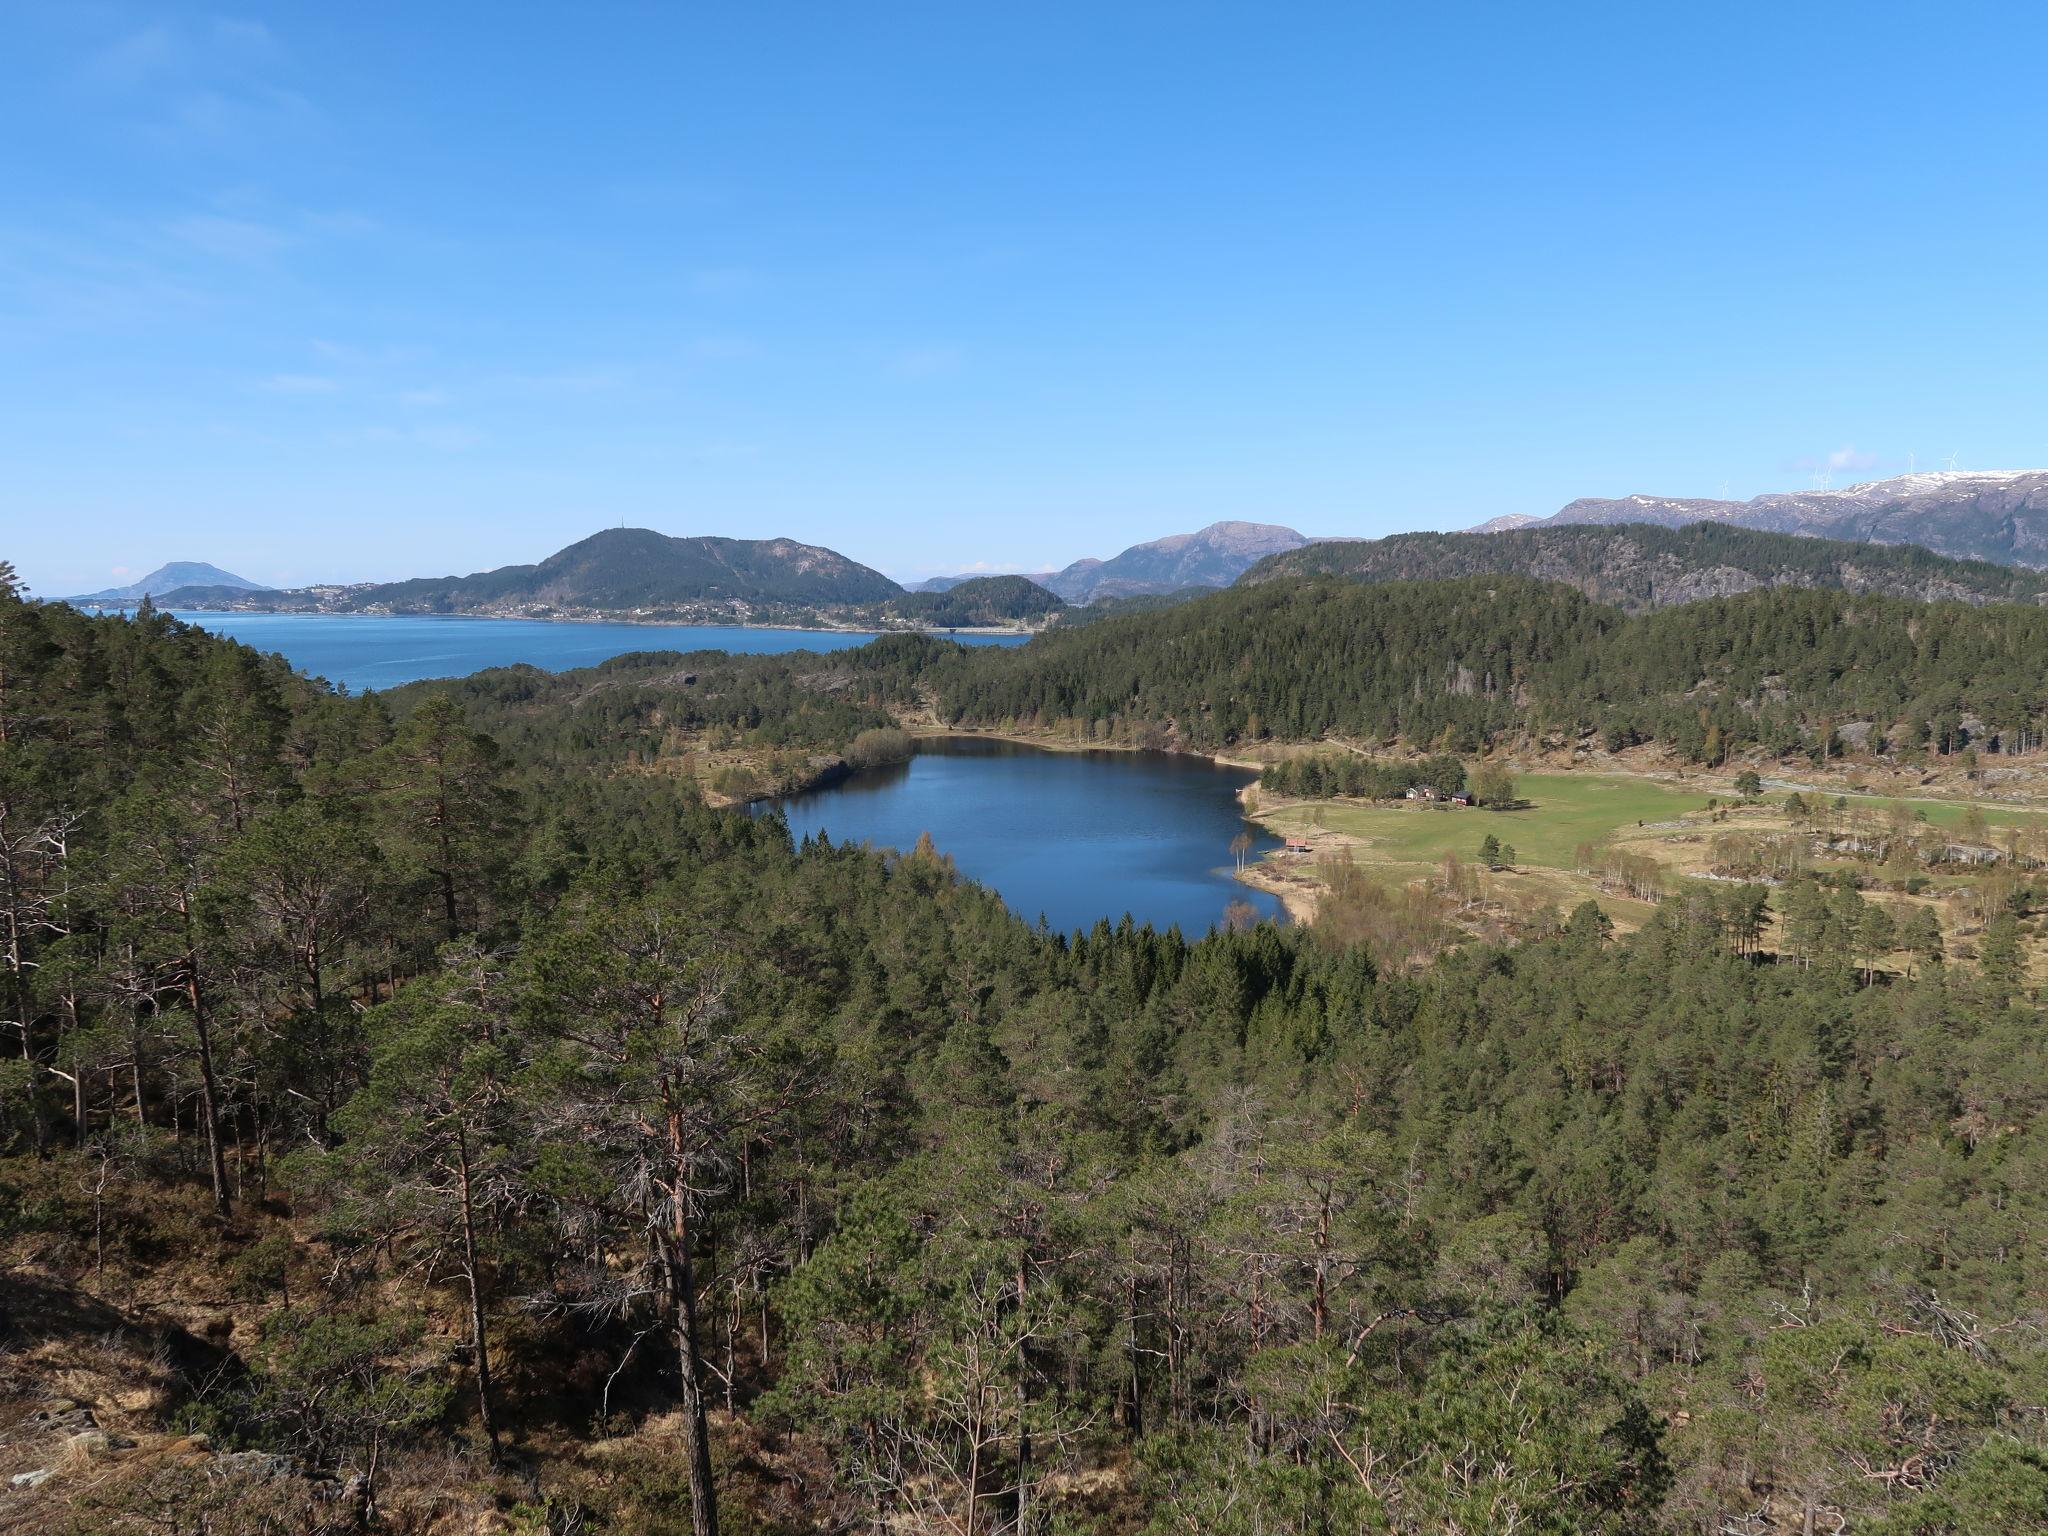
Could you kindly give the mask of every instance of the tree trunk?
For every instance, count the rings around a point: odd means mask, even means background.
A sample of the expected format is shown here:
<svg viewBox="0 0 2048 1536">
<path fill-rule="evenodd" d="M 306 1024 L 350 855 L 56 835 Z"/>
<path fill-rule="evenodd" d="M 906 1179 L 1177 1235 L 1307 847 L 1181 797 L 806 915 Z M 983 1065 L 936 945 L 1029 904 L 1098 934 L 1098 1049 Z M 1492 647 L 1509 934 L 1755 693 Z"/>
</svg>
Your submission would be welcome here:
<svg viewBox="0 0 2048 1536">
<path fill-rule="evenodd" d="M 481 1300 L 478 1253 L 474 1220 L 471 1161 L 467 1145 L 466 1130 L 458 1119 L 457 1128 L 464 1272 L 468 1290 L 473 1357 L 475 1370 L 479 1419 L 487 1440 L 490 1459 L 494 1466 L 501 1462 L 501 1446 L 492 1410 L 489 1356 L 484 1313 Z"/>
<path fill-rule="evenodd" d="M 32 1127 L 34 1153 L 39 1159 L 48 1155 L 48 1131 L 44 1109 L 38 1089 L 39 1064 L 31 1046 L 31 1025 L 27 990 L 17 965 L 14 970 L 12 991 L 19 1023 L 21 1056 L 25 1064 L 24 1089 Z"/>
<path fill-rule="evenodd" d="M 1130 1399 L 1126 1425 L 1129 1437 L 1134 1443 L 1143 1437 L 1142 1381 L 1141 1358 L 1139 1347 L 1138 1320 L 1137 1242 L 1134 1234 L 1132 1241 L 1131 1269 L 1126 1286 L 1127 1334 L 1127 1350 L 1129 1358 L 1129 1385 Z"/>
<path fill-rule="evenodd" d="M 192 1013 L 200 1077 L 201 1112 L 204 1125 L 205 1144 L 214 1201 L 218 1213 L 225 1216 L 230 1208 L 219 1122 L 218 1094 L 210 1026 L 200 982 L 199 963 L 196 948 L 188 948 L 184 958 L 187 1001 Z M 181 908 L 185 909 L 189 925 L 189 909 L 181 900 Z"/>
<path fill-rule="evenodd" d="M 437 798 L 437 840 L 440 857 L 439 879 L 446 935 L 451 942 L 458 938 L 460 931 L 454 872 L 454 857 L 449 827 L 449 811 L 445 788 Z"/>
<path fill-rule="evenodd" d="M 680 1117 L 671 1111 L 668 1123 L 673 1170 L 670 1279 L 673 1298 L 693 1536 L 717 1536 L 716 1498 L 710 1458 L 708 1424 L 703 1392 L 689 1214 L 689 1160 L 684 1149 Z"/>
<path fill-rule="evenodd" d="M 145 1064 L 141 1012 L 138 1006 L 131 1014 L 131 1068 L 135 1119 L 139 1131 L 146 1126 Z"/>
<path fill-rule="evenodd" d="M 1017 1351 L 1017 1372 L 1015 1386 L 1016 1411 L 1018 1420 L 1016 1461 L 1015 1530 L 1022 1536 L 1026 1528 L 1029 1510 L 1030 1478 L 1032 1447 L 1028 1421 L 1029 1400 L 1028 1355 L 1025 1333 L 1029 1325 L 1025 1316 L 1028 1276 L 1025 1261 L 1020 1257 L 1015 1277 L 1019 1311 L 1018 1324 L 1020 1335 Z"/>
</svg>

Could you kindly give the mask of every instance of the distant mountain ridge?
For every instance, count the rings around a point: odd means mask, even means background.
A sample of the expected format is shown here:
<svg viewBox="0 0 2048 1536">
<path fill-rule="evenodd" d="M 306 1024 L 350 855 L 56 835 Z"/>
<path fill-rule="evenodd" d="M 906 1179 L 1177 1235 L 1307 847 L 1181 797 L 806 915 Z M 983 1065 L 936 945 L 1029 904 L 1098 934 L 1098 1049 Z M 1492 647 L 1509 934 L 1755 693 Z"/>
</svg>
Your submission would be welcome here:
<svg viewBox="0 0 2048 1536">
<path fill-rule="evenodd" d="M 68 601 L 112 603 L 139 600 L 146 596 L 156 600 L 182 588 L 203 587 L 253 592 L 269 590 L 263 584 L 251 581 L 206 562 L 174 561 L 165 564 L 133 583 L 75 597 Z"/>
<path fill-rule="evenodd" d="M 1084 557 L 1055 572 L 1033 573 L 1026 578 L 1072 604 L 1085 604 L 1101 598 L 1160 595 L 1192 587 L 1225 587 L 1265 556 L 1310 544 L 1310 538 L 1286 526 L 1238 521 L 1219 521 L 1192 533 L 1177 534 L 1132 546 L 1108 559 Z M 945 592 L 973 576 L 935 577 L 911 587 L 913 591 Z"/>
<path fill-rule="evenodd" d="M 1647 523 L 1576 525 L 1539 523 L 1491 533 L 1407 533 L 1371 541 L 1320 543 L 1265 559 L 1239 581 L 1248 586 L 1279 579 L 1325 577 L 1365 583 L 1459 578 L 1480 575 L 1521 576 L 1571 585 L 1590 598 L 1635 612 L 1771 587 L 1827 588 L 1928 601 L 2040 603 L 2048 594 L 2048 575 L 2009 565 L 1951 559 L 1912 545 L 1853 543 L 1700 521 L 1675 527 Z"/>
<path fill-rule="evenodd" d="M 508 607 L 606 611 L 662 610 L 697 603 L 761 605 L 844 605 L 885 601 L 903 590 L 886 576 L 831 550 L 784 538 L 750 540 L 705 536 L 673 536 L 646 529 L 602 530 L 532 565 L 511 565 L 466 576 L 416 579 L 349 589 L 351 606 L 418 612 L 476 612 Z"/>
<path fill-rule="evenodd" d="M 1580 498 L 1546 519 L 1518 515 L 1483 523 L 1469 532 L 1487 534 L 1539 526 L 1634 523 L 1675 527 L 1697 522 L 1716 522 L 1763 531 L 1880 544 L 1915 544 L 1951 557 L 2039 568 L 2048 566 L 2048 470 L 1924 472 L 1864 483 L 1839 490 L 1767 494 L 1745 502 L 1638 495 L 1612 499 Z"/>
</svg>

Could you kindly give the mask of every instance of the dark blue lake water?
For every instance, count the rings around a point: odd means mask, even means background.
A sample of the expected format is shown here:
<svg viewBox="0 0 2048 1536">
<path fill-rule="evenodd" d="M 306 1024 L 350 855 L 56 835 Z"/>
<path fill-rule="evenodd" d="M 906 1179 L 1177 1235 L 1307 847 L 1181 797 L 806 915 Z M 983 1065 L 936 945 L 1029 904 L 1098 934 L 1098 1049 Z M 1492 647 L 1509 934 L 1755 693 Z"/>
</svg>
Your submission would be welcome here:
<svg viewBox="0 0 2048 1536">
<path fill-rule="evenodd" d="M 628 651 L 716 649 L 739 654 L 774 654 L 797 650 L 830 651 L 863 644 L 876 637 L 868 633 L 717 626 L 553 622 L 538 620 L 339 614 L 256 614 L 173 610 L 180 619 L 287 658 L 295 667 L 357 692 L 394 687 L 427 678 L 461 676 L 491 667 L 527 663 L 553 672 L 591 666 Z M 960 636 L 965 643 L 1021 643 L 1022 636 Z"/>
<path fill-rule="evenodd" d="M 1277 899 L 1235 881 L 1229 844 L 1243 830 L 1253 834 L 1257 854 L 1278 844 L 1244 819 L 1234 794 L 1255 775 L 1178 754 L 1123 752 L 1056 753 L 1010 743 L 958 738 L 926 742 L 907 763 L 854 775 L 839 784 L 779 801 L 793 833 L 906 849 L 926 830 L 964 875 L 995 889 L 1015 913 L 1033 922 L 1043 915 L 1055 930 L 1068 931 L 1131 913 L 1137 921 L 1198 935 L 1221 921 L 1228 902 L 1241 899 L 1267 919 L 1284 915 Z"/>
</svg>

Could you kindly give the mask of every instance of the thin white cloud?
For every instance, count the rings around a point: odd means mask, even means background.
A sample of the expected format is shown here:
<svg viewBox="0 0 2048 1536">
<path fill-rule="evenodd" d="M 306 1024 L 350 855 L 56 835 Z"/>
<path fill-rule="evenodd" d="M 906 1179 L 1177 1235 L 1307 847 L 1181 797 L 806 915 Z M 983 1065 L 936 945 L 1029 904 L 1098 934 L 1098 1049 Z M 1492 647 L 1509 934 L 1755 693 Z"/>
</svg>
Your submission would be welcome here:
<svg viewBox="0 0 2048 1536">
<path fill-rule="evenodd" d="M 89 86 L 108 91 L 129 91 L 150 81 L 180 72 L 186 64 L 186 48 L 178 35 L 162 24 L 142 27 L 118 37 L 90 57 L 80 71 L 80 79 Z"/>
<path fill-rule="evenodd" d="M 447 452 L 460 452 L 476 447 L 485 441 L 484 434 L 470 427 L 454 424 L 424 424 L 401 426 L 376 424 L 334 434 L 332 440 L 341 446 L 412 447 Z"/>
<path fill-rule="evenodd" d="M 1875 468 L 1881 461 L 1878 454 L 1861 450 L 1852 444 L 1845 444 L 1826 453 L 1805 455 L 1788 461 L 1787 468 L 1806 473 L 1832 475 L 1862 473 Z"/>
<path fill-rule="evenodd" d="M 760 458 L 764 451 L 762 445 L 750 442 L 731 441 L 727 442 L 708 442 L 685 447 L 679 450 L 679 457 L 687 461 L 711 463 L 751 460 Z"/>
<path fill-rule="evenodd" d="M 892 359 L 891 370 L 901 376 L 913 378 L 935 378 L 948 376 L 958 373 L 963 365 L 963 355 L 955 348 L 944 346 L 931 346 L 907 349 L 899 353 Z"/>
<path fill-rule="evenodd" d="M 251 62 L 278 62 L 282 60 L 283 50 L 276 36 L 264 22 L 251 18 L 216 15 L 209 19 L 208 36 L 215 47 Z"/>
<path fill-rule="evenodd" d="M 340 387 L 338 381 L 328 376 L 298 373 L 277 373 L 263 380 L 258 387 L 268 393 L 291 395 L 310 395 L 332 393 Z"/>
<path fill-rule="evenodd" d="M 113 35 L 74 72 L 74 82 L 112 122 L 125 124 L 151 142 L 182 149 L 267 140 L 317 124 L 320 115 L 312 100 L 286 82 L 291 62 L 281 40 L 262 21 L 220 15 L 158 22 Z"/>
<path fill-rule="evenodd" d="M 693 270 L 688 277 L 688 284 L 692 293 L 707 297 L 726 297 L 750 291 L 759 285 L 759 275 L 743 267 L 719 267 Z"/>
<path fill-rule="evenodd" d="M 743 337 L 714 336 L 701 338 L 692 343 L 690 349 L 693 356 L 704 361 L 740 361 L 752 359 L 761 355 L 762 349 L 759 344 Z"/>
<path fill-rule="evenodd" d="M 429 357 L 429 349 L 418 345 L 398 344 L 368 346 L 316 337 L 308 342 L 309 351 L 328 363 L 357 367 L 416 364 Z"/>
<path fill-rule="evenodd" d="M 296 237 L 272 224 L 212 214 L 196 214 L 173 220 L 164 226 L 164 232 L 176 241 L 208 255 L 235 262 L 254 264 L 270 260 L 295 243 Z"/>
<path fill-rule="evenodd" d="M 498 381 L 501 385 L 519 393 L 541 395 L 587 395 L 618 389 L 624 381 L 618 372 L 601 370 L 570 370 L 548 373 L 523 373 L 500 375 Z"/>
<path fill-rule="evenodd" d="M 174 272 L 161 259 L 161 237 L 151 232 L 155 242 L 137 241 L 131 232 L 96 230 L 90 235 L 0 225 L 0 295 L 18 312 L 58 325 L 95 327 L 160 321 L 169 315 L 193 311 L 205 305 L 207 297 L 184 270 Z"/>
</svg>

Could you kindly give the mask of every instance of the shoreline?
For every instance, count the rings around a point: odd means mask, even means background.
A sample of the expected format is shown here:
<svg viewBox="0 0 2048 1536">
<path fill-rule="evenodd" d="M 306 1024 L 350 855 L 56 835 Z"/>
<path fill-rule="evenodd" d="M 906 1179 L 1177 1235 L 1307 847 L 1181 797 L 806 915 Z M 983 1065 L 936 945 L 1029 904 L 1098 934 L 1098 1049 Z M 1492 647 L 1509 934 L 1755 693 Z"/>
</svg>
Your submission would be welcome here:
<svg viewBox="0 0 2048 1536">
<path fill-rule="evenodd" d="M 754 629 L 803 634 L 864 635 L 876 639 L 897 635 L 920 635 L 940 639 L 966 636 L 992 638 L 1015 637 L 1026 640 L 1045 632 L 1041 629 L 994 627 L 929 628 L 916 626 L 881 628 L 853 625 L 774 623 L 743 619 L 663 619 L 624 614 L 503 614 L 402 612 L 305 608 L 158 609 L 164 613 L 235 617 L 311 617 L 365 619 L 424 619 L 478 622 L 523 622 L 569 624 L 611 624 L 649 628 Z M 83 612 L 101 615 L 133 613 L 140 604 L 101 604 L 79 605 L 56 599 Z"/>
<path fill-rule="evenodd" d="M 1252 759 L 1231 757 L 1186 746 L 1148 746 L 1128 743 L 1079 741 L 1068 737 L 1036 734 L 1019 731 L 985 730 L 961 726 L 937 726 L 906 723 L 902 726 L 913 740 L 966 739 L 998 741 L 1061 753 L 1103 752 L 1108 753 L 1156 752 L 1174 756 L 1197 758 L 1220 767 L 1258 773 L 1265 765 Z M 1243 789 L 1255 786 L 1246 784 L 1236 792 L 1241 805 Z"/>
<path fill-rule="evenodd" d="M 1013 731 L 993 731 L 959 727 L 905 726 L 915 749 L 918 742 L 949 740 L 997 741 L 1055 753 L 1111 752 L 1128 753 L 1154 751 L 1176 756 L 1198 758 L 1215 766 L 1258 773 L 1261 763 L 1183 747 L 1147 747 L 1123 743 L 1090 743 Z M 1233 872 L 1234 882 L 1275 898 L 1291 925 L 1311 927 L 1318 911 L 1319 897 L 1315 883 L 1279 873 L 1270 853 Z M 753 797 L 743 804 L 753 807 L 830 787 L 857 773 L 841 757 L 795 789 Z M 1256 777 L 1232 792 L 1246 821 L 1271 835 L 1266 823 L 1245 805 L 1247 792 L 1258 788 Z"/>
<path fill-rule="evenodd" d="M 1124 743 L 1096 743 L 1020 732 L 905 724 L 903 728 L 911 739 L 913 757 L 919 743 L 953 740 L 995 741 L 1058 754 L 1159 752 L 1174 756 L 1196 758 L 1213 765 L 1257 774 L 1262 764 L 1183 747 L 1148 747 Z M 1290 925 L 1312 927 L 1319 907 L 1319 894 L 1315 882 L 1284 874 L 1270 852 L 1232 872 L 1233 882 L 1276 899 Z M 863 770 L 854 768 L 837 755 L 797 787 L 722 803 L 753 809 L 835 786 Z M 1245 806 L 1246 794 L 1258 787 L 1256 777 L 1232 791 L 1244 820 L 1271 835 L 1263 820 Z M 900 766 L 907 758 L 872 767 Z"/>
<path fill-rule="evenodd" d="M 1156 751 L 1170 755 L 1197 758 L 1221 767 L 1257 772 L 1259 763 L 1229 759 L 1187 748 L 1152 748 L 1124 744 L 1086 743 L 1034 736 L 1019 732 L 983 731 L 970 728 L 905 724 L 901 727 L 912 742 L 912 757 L 919 742 L 951 740 L 977 740 L 1002 742 L 1060 754 L 1099 752 L 1129 753 Z M 755 806 L 831 787 L 860 770 L 849 765 L 841 754 L 834 754 L 830 762 L 821 764 L 802 784 L 788 789 L 765 792 L 744 798 L 728 797 L 713 802 L 718 804 Z M 1239 786 L 1233 794 L 1242 808 L 1244 791 L 1257 786 L 1255 782 Z M 869 766 L 900 766 L 907 758 Z M 700 790 L 709 800 L 712 792 Z"/>
<path fill-rule="evenodd" d="M 1248 864 L 1234 876 L 1237 882 L 1275 898 L 1286 913 L 1290 924 L 1305 928 L 1313 926 L 1319 909 L 1319 889 L 1312 884 L 1305 885 L 1275 873 L 1269 857 Z"/>
</svg>

